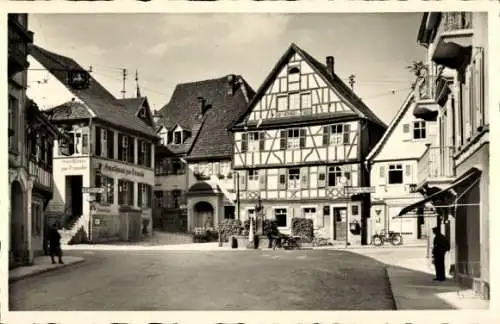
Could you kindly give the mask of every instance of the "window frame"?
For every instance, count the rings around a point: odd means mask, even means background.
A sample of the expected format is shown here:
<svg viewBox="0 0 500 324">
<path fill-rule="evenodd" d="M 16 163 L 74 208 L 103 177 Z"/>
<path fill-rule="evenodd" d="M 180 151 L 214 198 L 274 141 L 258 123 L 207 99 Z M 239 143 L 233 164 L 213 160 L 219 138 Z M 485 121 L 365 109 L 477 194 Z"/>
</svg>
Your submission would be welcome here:
<svg viewBox="0 0 500 324">
<path fill-rule="evenodd" d="M 400 185 L 404 183 L 404 171 L 403 164 L 399 163 L 395 163 L 397 164 L 388 164 L 387 169 L 387 184 L 390 185 Z M 396 172 L 400 172 L 401 176 L 401 182 L 391 182 L 391 173 L 393 174 Z"/>
<path fill-rule="evenodd" d="M 279 229 L 288 229 L 290 226 L 289 221 L 288 208 L 285 206 L 273 206 L 273 217 L 276 221 L 277 225 Z M 285 226 L 280 226 L 278 215 L 285 216 Z M 279 214 L 277 212 L 278 210 L 283 211 L 285 212 L 283 214 L 283 212 Z"/>
<path fill-rule="evenodd" d="M 423 140 L 427 139 L 427 123 L 424 121 L 417 120 L 419 121 L 413 121 L 412 126 L 412 139 L 415 140 Z M 416 136 L 418 133 L 418 137 Z"/>
</svg>

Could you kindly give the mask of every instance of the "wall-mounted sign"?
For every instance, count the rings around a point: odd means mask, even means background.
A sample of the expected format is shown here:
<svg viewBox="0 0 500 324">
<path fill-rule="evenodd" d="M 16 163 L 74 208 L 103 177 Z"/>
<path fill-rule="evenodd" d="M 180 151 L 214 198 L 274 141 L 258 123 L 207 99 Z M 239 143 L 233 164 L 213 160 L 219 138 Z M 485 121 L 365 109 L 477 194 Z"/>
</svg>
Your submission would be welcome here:
<svg viewBox="0 0 500 324">
<path fill-rule="evenodd" d="M 375 187 L 346 187 L 346 192 L 349 194 L 357 194 L 370 193 L 374 193 L 375 191 Z"/>
<path fill-rule="evenodd" d="M 97 167 L 98 170 L 112 172 L 121 174 L 126 176 L 130 176 L 143 177 L 145 176 L 144 172 L 138 169 L 132 167 L 118 166 L 113 165 L 103 162 L 105 163 L 99 163 Z"/>
</svg>

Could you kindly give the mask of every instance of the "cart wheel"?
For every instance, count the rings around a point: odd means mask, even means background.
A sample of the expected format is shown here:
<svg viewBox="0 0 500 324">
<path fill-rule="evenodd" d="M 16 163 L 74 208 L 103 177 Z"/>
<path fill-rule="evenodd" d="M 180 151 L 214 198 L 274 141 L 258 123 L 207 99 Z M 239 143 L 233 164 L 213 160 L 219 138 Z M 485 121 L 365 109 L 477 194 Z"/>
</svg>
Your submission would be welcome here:
<svg viewBox="0 0 500 324">
<path fill-rule="evenodd" d="M 393 234 L 391 238 L 391 244 L 394 245 L 401 245 L 402 243 L 402 236 L 399 234 Z"/>
<path fill-rule="evenodd" d="M 378 246 L 384 245 L 383 244 L 383 239 L 379 236 L 374 236 L 372 240 L 373 245 Z"/>
</svg>

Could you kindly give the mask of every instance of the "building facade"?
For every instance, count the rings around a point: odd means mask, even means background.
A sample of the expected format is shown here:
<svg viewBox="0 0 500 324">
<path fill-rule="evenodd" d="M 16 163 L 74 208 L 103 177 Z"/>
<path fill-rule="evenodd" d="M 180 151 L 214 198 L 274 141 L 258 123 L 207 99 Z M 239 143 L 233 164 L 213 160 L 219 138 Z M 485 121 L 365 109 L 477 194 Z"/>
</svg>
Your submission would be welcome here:
<svg viewBox="0 0 500 324">
<path fill-rule="evenodd" d="M 177 85 L 170 101 L 158 112 L 157 129 L 162 145 L 158 148 L 156 169 L 155 200 L 155 222 L 159 228 L 170 231 L 192 231 L 198 228 L 216 228 L 218 223 L 225 218 L 235 218 L 235 189 L 232 165 L 233 136 L 227 129 L 245 110 L 254 94 L 253 90 L 241 76 L 228 75 L 220 78 L 187 83 Z"/>
<path fill-rule="evenodd" d="M 32 65 L 47 70 L 50 74 L 42 85 L 34 93 L 43 93 L 43 86 L 49 87 L 63 99 L 62 103 L 43 111 L 46 117 L 65 134 L 67 140 L 55 142 L 53 156 L 55 194 L 48 207 L 48 218 L 52 221 L 58 221 L 67 231 L 63 232 L 65 238 L 78 240 L 76 234 L 83 231 L 87 239 L 96 242 L 124 239 L 126 228 L 141 228 L 142 234 L 150 234 L 152 230 L 152 188 L 154 184 L 154 160 L 156 143 L 158 139 L 154 131 L 153 118 L 146 99 L 142 97 L 118 100 L 105 89 L 72 59 L 48 51 L 33 45 L 31 51 Z M 71 83 L 68 77 L 75 73 L 81 73 L 81 79 L 89 81 L 82 85 Z M 127 213 L 136 215 L 127 221 L 122 216 Z M 33 74 L 33 81 L 38 80 L 42 76 Z M 139 236 L 135 231 L 133 237 Z"/>
<path fill-rule="evenodd" d="M 367 162 L 370 168 L 371 185 L 375 187 L 375 191 L 371 196 L 371 217 L 369 225 L 370 237 L 384 230 L 402 233 L 403 243 L 414 243 L 429 237 L 425 227 L 426 221 L 432 210 L 428 210 L 425 215 L 412 215 L 415 217 L 397 217 L 400 211 L 405 207 L 422 199 L 423 195 L 416 190 L 419 185 L 419 161 L 424 152 L 434 147 L 437 135 L 437 123 L 433 121 L 426 121 L 413 115 L 413 111 L 415 107 L 415 99 L 419 98 L 412 90 L 389 125 L 387 131 L 367 157 Z"/>
<path fill-rule="evenodd" d="M 439 128 L 439 144 L 434 151 L 428 150 L 422 157 L 423 164 L 418 164 L 425 179 L 419 189 L 428 197 L 422 202 L 407 207 L 402 214 L 410 210 L 421 208 L 422 204 L 430 202 L 437 207 L 438 215 L 436 223 L 449 238 L 452 244 L 451 256 L 451 269 L 459 282 L 472 288 L 484 297 L 489 298 L 489 125 L 488 62 L 488 13 L 454 12 L 438 13 L 424 13 L 418 36 L 418 43 L 428 49 L 428 57 L 426 69 L 421 82 L 422 92 L 427 94 L 427 98 L 418 102 L 414 114 L 427 120 L 436 120 Z M 443 187 L 443 178 L 448 185 Z"/>
<path fill-rule="evenodd" d="M 28 49 L 33 40 L 33 33 L 28 30 L 28 14 L 8 14 L 8 139 L 10 204 L 9 213 L 10 233 L 9 256 L 9 267 L 15 267 L 32 263 L 35 256 L 46 253 L 46 220 L 44 212 L 53 195 L 52 168 L 52 161 L 51 154 L 54 141 L 60 135 L 56 128 L 41 114 L 36 103 L 27 97 L 26 90 L 28 83 Z"/>
<path fill-rule="evenodd" d="M 237 181 L 240 206 L 238 212 L 242 220 L 253 217 L 257 200 L 261 199 L 266 217 L 276 219 L 281 232 L 290 233 L 293 217 L 303 217 L 313 219 L 316 234 L 334 242 L 353 244 L 367 244 L 367 226 L 370 210 L 369 192 L 359 191 L 360 187 L 370 187 L 369 173 L 364 164 L 367 155 L 384 133 L 386 126 L 342 81 L 334 72 L 334 57 L 327 57 L 325 66 L 293 43 L 277 63 L 258 91 L 245 113 L 231 128 L 234 133 L 234 144 L 233 167 Z"/>
</svg>

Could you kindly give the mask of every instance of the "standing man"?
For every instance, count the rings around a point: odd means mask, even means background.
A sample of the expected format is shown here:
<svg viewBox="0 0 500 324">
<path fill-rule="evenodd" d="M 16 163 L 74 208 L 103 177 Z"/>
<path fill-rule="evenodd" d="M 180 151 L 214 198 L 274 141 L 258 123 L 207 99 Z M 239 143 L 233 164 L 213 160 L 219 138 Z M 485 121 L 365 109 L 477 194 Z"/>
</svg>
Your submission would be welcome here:
<svg viewBox="0 0 500 324">
<path fill-rule="evenodd" d="M 434 227 L 432 230 L 434 235 L 435 235 L 433 245 L 432 254 L 433 258 L 433 262 L 435 267 L 436 277 L 433 279 L 439 281 L 446 281 L 445 268 L 445 255 L 450 249 L 450 245 L 448 239 L 442 234 L 440 232 L 438 227 Z"/>
<path fill-rule="evenodd" d="M 52 262 L 52 264 L 56 264 L 54 257 L 57 256 L 58 258 L 58 262 L 59 264 L 63 264 L 62 257 L 62 251 L 60 241 L 61 237 L 57 229 L 57 225 L 55 222 L 50 229 L 48 234 L 49 248 L 50 255 Z"/>
</svg>

